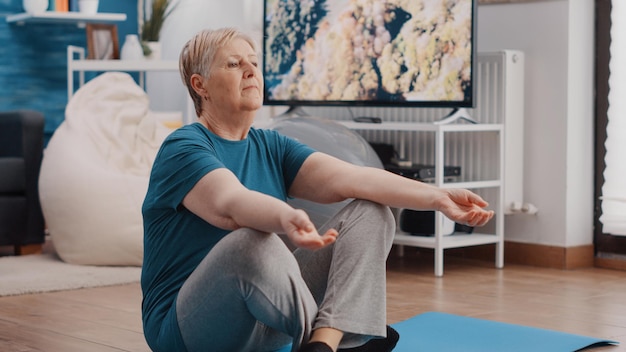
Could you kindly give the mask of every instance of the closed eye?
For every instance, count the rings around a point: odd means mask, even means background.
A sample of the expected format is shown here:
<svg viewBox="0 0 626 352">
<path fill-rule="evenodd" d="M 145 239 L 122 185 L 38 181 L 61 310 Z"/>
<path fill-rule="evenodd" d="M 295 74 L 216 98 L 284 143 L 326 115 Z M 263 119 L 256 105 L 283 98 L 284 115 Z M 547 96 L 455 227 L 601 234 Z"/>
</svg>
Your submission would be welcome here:
<svg viewBox="0 0 626 352">
<path fill-rule="evenodd" d="M 239 60 L 237 61 L 231 61 L 227 62 L 227 67 L 230 68 L 236 68 L 240 67 L 243 63 L 243 60 Z M 258 67 L 258 62 L 256 61 L 249 61 L 250 64 L 255 67 Z"/>
</svg>

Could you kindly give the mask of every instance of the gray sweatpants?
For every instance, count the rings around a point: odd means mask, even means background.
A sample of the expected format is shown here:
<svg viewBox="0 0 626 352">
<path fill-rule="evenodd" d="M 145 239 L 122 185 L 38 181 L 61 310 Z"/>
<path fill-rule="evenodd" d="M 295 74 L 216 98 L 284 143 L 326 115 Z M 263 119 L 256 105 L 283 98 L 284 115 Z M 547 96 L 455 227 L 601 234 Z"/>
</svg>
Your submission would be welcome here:
<svg viewBox="0 0 626 352">
<path fill-rule="evenodd" d="M 339 235 L 335 244 L 316 251 L 297 249 L 292 253 L 279 236 L 248 229 L 239 229 L 229 234 L 212 249 L 183 285 L 176 302 L 177 317 L 183 339 L 188 351 L 271 351 L 292 343 L 292 351 L 297 351 L 302 343 L 306 343 L 315 328 L 332 327 L 346 332 L 339 347 L 347 348 L 358 346 L 375 336 L 384 337 L 386 333 L 386 262 L 395 231 L 395 221 L 389 208 L 368 201 L 356 200 L 349 204 L 318 231 L 323 234 L 328 228 L 337 228 Z"/>
</svg>

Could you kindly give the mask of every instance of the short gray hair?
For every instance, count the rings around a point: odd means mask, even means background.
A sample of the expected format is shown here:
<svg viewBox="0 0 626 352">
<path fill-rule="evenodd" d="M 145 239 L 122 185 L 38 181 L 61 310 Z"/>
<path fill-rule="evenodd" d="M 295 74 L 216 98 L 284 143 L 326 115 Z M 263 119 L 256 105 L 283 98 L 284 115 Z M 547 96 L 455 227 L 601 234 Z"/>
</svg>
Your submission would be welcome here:
<svg viewBox="0 0 626 352">
<path fill-rule="evenodd" d="M 182 49 L 179 58 L 179 70 L 184 84 L 187 88 L 194 105 L 196 113 L 199 117 L 202 111 L 202 97 L 195 92 L 190 83 L 191 76 L 196 73 L 205 78 L 210 78 L 213 63 L 218 50 L 228 44 L 234 39 L 239 38 L 247 41 L 256 53 L 257 46 L 254 40 L 248 35 L 234 28 L 221 28 L 216 30 L 207 29 L 200 31 L 187 42 Z"/>
</svg>

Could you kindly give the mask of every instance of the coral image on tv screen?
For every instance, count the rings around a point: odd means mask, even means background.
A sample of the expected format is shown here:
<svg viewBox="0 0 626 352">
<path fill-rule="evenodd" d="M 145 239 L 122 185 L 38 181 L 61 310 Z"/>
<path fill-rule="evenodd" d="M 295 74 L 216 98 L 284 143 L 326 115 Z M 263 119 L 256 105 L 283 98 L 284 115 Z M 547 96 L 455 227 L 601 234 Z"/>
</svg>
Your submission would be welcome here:
<svg viewBox="0 0 626 352">
<path fill-rule="evenodd" d="M 265 103 L 271 105 L 324 105 L 347 104 L 382 106 L 397 105 L 443 107 L 473 107 L 474 7 L 472 0 L 265 0 L 263 56 L 263 71 L 265 78 Z"/>
</svg>

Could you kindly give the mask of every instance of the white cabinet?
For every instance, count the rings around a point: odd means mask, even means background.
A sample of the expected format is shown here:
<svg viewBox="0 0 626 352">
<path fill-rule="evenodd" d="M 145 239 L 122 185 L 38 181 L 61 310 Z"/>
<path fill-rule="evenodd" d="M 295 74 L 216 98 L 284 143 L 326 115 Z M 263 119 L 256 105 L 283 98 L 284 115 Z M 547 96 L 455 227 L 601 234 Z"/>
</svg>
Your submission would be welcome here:
<svg viewBox="0 0 626 352">
<path fill-rule="evenodd" d="M 86 53 L 84 48 L 75 46 L 68 46 L 67 51 L 67 78 L 68 100 L 73 96 L 75 90 L 85 84 L 85 72 L 106 72 L 110 71 L 131 72 L 139 72 L 139 85 L 145 89 L 145 76 L 146 72 L 171 71 L 179 72 L 178 62 L 175 60 L 89 60 L 86 59 Z M 191 99 L 188 99 L 187 110 L 183 115 L 183 123 L 188 123 L 195 118 L 195 111 Z M 79 77 L 78 82 L 78 87 L 74 88 L 74 78 L 76 73 Z"/>
<path fill-rule="evenodd" d="M 494 221 L 492 233 L 473 232 L 469 234 L 454 234 L 447 236 L 443 236 L 443 215 L 437 211 L 435 215 L 435 233 L 433 237 L 415 236 L 398 230 L 393 244 L 434 249 L 435 270 L 435 276 L 443 276 L 444 249 L 491 244 L 495 244 L 495 265 L 498 269 L 503 267 L 504 258 L 504 192 L 503 188 L 504 162 L 504 126 L 500 124 L 459 124 L 408 123 L 402 122 L 362 123 L 347 121 L 338 121 L 349 128 L 358 131 L 374 130 L 379 131 L 425 132 L 434 134 L 435 172 L 434 184 L 443 188 L 465 188 L 473 190 L 492 189 L 496 199 L 490 201 L 490 208 L 495 211 Z M 496 175 L 492 178 L 476 180 L 463 180 L 459 182 L 446 181 L 443 174 L 446 139 L 451 134 L 470 134 L 473 133 L 482 133 L 493 134 L 494 148 L 498 148 L 496 164 L 492 165 L 480 165 L 479 167 L 496 168 L 490 175 Z M 479 158 L 479 152 L 474 155 Z"/>
</svg>

